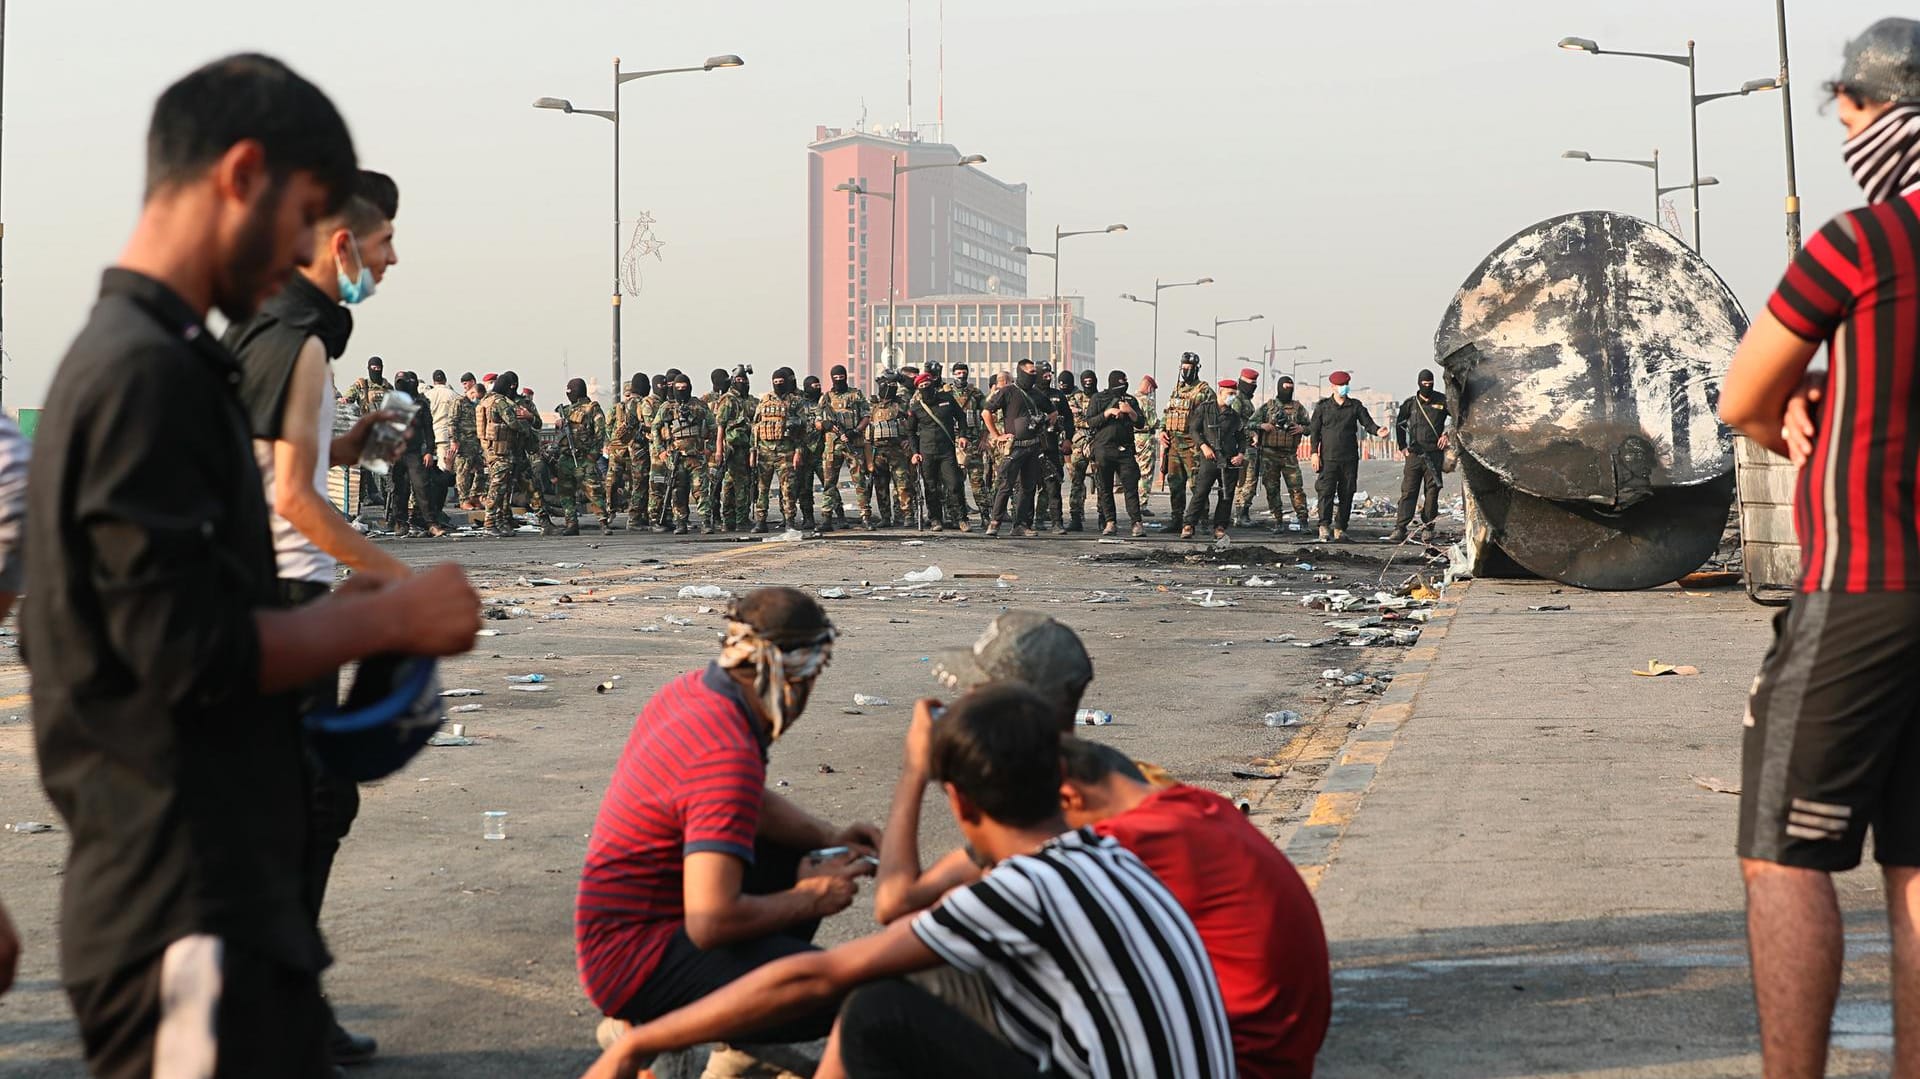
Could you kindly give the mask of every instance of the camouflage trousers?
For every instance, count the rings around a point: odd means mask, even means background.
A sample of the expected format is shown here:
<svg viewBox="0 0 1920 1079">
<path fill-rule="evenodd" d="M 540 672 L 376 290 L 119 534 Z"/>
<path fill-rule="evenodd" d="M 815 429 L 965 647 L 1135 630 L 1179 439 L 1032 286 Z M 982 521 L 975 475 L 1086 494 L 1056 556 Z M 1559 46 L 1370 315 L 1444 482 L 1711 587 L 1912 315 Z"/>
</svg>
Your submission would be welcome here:
<svg viewBox="0 0 1920 1079">
<path fill-rule="evenodd" d="M 1043 520 L 1050 522 L 1056 527 L 1064 526 L 1062 487 L 1065 469 L 1065 458 L 1058 454 L 1042 453 L 1040 459 L 1040 486 L 1034 523 L 1037 528 Z"/>
<path fill-rule="evenodd" d="M 1240 479 L 1235 491 L 1233 502 L 1236 514 L 1249 515 L 1253 501 L 1258 492 L 1260 471 L 1259 464 L 1264 453 L 1258 446 L 1249 446 L 1245 454 L 1246 460 L 1240 470 Z"/>
<path fill-rule="evenodd" d="M 800 518 L 797 508 L 798 475 L 794 462 L 795 450 L 777 443 L 763 443 L 755 446 L 753 515 L 756 525 L 767 521 L 770 501 L 777 485 L 782 520 L 789 527 L 795 527 Z"/>
<path fill-rule="evenodd" d="M 1259 466 L 1261 481 L 1265 486 L 1268 509 L 1277 525 L 1285 520 L 1280 501 L 1280 492 L 1283 488 L 1288 494 L 1295 519 L 1303 524 L 1307 521 L 1308 508 L 1305 490 L 1296 450 L 1262 448 Z"/>
<path fill-rule="evenodd" d="M 890 519 L 903 522 L 911 519 L 913 500 L 910 486 L 913 473 L 910 455 L 895 442 L 876 446 L 872 449 L 868 494 L 875 497 L 883 519 L 887 517 L 887 491 L 890 485 L 893 490 L 896 515 Z M 868 502 L 862 500 L 862 516 L 869 516 Z"/>
<path fill-rule="evenodd" d="M 608 505 L 610 514 L 624 508 L 628 512 L 629 524 L 645 519 L 650 501 L 650 472 L 645 442 L 628 444 L 611 444 L 607 447 L 608 465 L 606 484 L 609 501 L 616 499 L 615 490 L 624 490 L 624 505 Z"/>
<path fill-rule="evenodd" d="M 1097 482 L 1097 473 L 1088 446 L 1075 444 L 1068 462 L 1068 480 L 1071 490 L 1070 517 L 1072 522 L 1078 524 L 1083 520 L 1089 486 Z"/>
<path fill-rule="evenodd" d="M 1185 437 L 1174 439 L 1166 454 L 1166 476 L 1173 521 L 1184 522 L 1189 485 L 1195 482 L 1197 471 L 1197 451 L 1194 443 Z"/>
<path fill-rule="evenodd" d="M 469 449 L 463 444 L 455 459 L 456 493 L 460 501 L 479 504 L 488 488 L 486 460 L 477 448 Z"/>
<path fill-rule="evenodd" d="M 823 451 L 819 448 L 809 448 L 803 451 L 802 463 L 796 477 L 796 506 L 801 516 L 809 520 L 813 519 L 818 476 L 822 465 Z"/>
<path fill-rule="evenodd" d="M 1150 434 L 1136 437 L 1135 457 L 1139 475 L 1140 498 L 1143 505 L 1152 489 L 1154 480 L 1154 470 L 1159 449 L 1157 437 Z"/>
<path fill-rule="evenodd" d="M 859 441 L 848 439 L 835 433 L 828 435 L 820 466 L 821 487 L 818 494 L 817 509 L 821 516 L 833 515 L 844 519 L 847 515 L 840 491 L 839 477 L 844 466 L 856 490 L 856 505 L 863 507 L 869 504 L 870 479 L 866 466 L 863 446 Z"/>
<path fill-rule="evenodd" d="M 555 477 L 557 491 L 568 523 L 577 525 L 581 501 L 585 502 L 604 521 L 612 515 L 607 508 L 605 485 L 597 469 L 598 453 L 576 455 L 563 452 L 555 459 Z"/>
<path fill-rule="evenodd" d="M 985 441 L 983 435 L 976 444 L 970 446 L 964 452 L 964 461 L 961 466 L 972 492 L 970 508 L 984 516 L 991 504 L 991 492 L 985 451 L 982 447 Z M 966 516 L 969 506 L 963 502 L 961 515 Z"/>
<path fill-rule="evenodd" d="M 539 487 L 533 480 L 531 463 L 524 453 L 512 452 L 492 455 L 487 458 L 488 499 L 486 521 L 488 526 L 499 530 L 511 527 L 512 504 L 516 496 L 524 496 L 530 511 L 537 515 L 546 516 L 545 500 Z"/>
<path fill-rule="evenodd" d="M 652 474 L 654 503 L 652 513 L 657 525 L 665 526 L 671 523 L 689 523 L 689 506 L 704 506 L 706 500 L 708 465 L 707 458 L 699 452 L 677 453 L 669 450 L 655 454 Z"/>
<path fill-rule="evenodd" d="M 717 525 L 737 529 L 746 527 L 749 520 L 755 481 L 748 447 L 728 447 L 719 465 L 709 470 L 707 498 L 704 508 L 706 518 Z"/>
</svg>

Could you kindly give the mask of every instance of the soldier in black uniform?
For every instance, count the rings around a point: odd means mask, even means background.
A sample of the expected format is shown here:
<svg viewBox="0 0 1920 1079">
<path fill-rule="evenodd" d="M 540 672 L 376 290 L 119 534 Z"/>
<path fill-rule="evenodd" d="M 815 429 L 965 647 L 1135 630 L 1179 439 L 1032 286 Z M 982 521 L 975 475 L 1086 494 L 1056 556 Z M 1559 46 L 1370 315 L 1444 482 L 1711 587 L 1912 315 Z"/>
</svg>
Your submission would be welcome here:
<svg viewBox="0 0 1920 1079">
<path fill-rule="evenodd" d="M 1074 433 L 1069 397 L 1074 391 L 1074 380 L 1071 371 L 1059 371 L 1058 383 L 1051 381 L 1052 367 L 1042 363 L 1040 387 L 1046 392 L 1050 418 L 1042 439 L 1043 464 L 1042 469 L 1040 511 L 1036 518 L 1036 526 L 1042 517 L 1051 521 L 1056 532 L 1064 535 L 1069 530 L 1062 490 L 1067 455 Z"/>
<path fill-rule="evenodd" d="M 1089 450 L 1095 469 L 1096 502 L 1104 536 L 1116 532 L 1116 514 L 1113 490 L 1116 480 L 1124 486 L 1125 503 L 1131 522 L 1131 536 L 1145 536 L 1139 497 L 1140 487 L 1135 438 L 1137 432 L 1145 429 L 1147 421 L 1140 403 L 1128 390 L 1126 372 L 1115 370 L 1108 375 L 1108 390 L 1092 395 L 1086 418 L 1089 430 Z"/>
<path fill-rule="evenodd" d="M 932 532 L 952 528 L 962 531 L 970 530 L 959 515 L 964 501 L 964 476 L 958 463 L 957 451 L 970 444 L 972 434 L 964 411 L 932 373 L 922 373 L 916 380 L 916 392 L 908 407 L 906 419 L 908 437 L 912 447 L 912 463 L 918 467 L 925 489 L 925 505 Z"/>
<path fill-rule="evenodd" d="M 1203 400 L 1194 405 L 1188 416 L 1188 431 L 1199 453 L 1197 483 L 1188 507 L 1181 534 L 1182 538 L 1192 538 L 1197 524 L 1206 516 L 1208 495 L 1219 485 L 1218 504 L 1212 515 L 1214 539 L 1226 537 L 1232 514 L 1234 493 L 1239 469 L 1245 462 L 1246 433 L 1244 416 L 1230 404 L 1238 386 L 1235 379 L 1220 380 L 1216 400 Z"/>
<path fill-rule="evenodd" d="M 1018 360 L 1015 379 L 993 391 L 982 412 L 989 436 L 998 444 L 1000 460 L 986 536 L 997 536 L 1006 518 L 1009 500 L 1013 501 L 1015 533 L 1032 536 L 1035 504 L 1043 461 L 1040 456 L 1041 432 L 1049 421 L 1050 395 L 1039 385 L 1034 361 L 1030 357 Z"/>
<path fill-rule="evenodd" d="M 1377 425 L 1364 405 L 1349 396 L 1350 374 L 1334 370 L 1327 378 L 1333 394 L 1317 402 L 1310 424 L 1311 464 L 1318 474 L 1317 487 L 1320 541 L 1344 541 L 1356 485 L 1360 457 L 1359 434 L 1363 431 L 1376 437 L 1384 435 L 1385 430 Z"/>
<path fill-rule="evenodd" d="M 1402 490 L 1395 529 L 1388 538 L 1389 542 L 1399 543 L 1405 540 L 1418 503 L 1424 493 L 1424 505 L 1420 507 L 1422 531 L 1430 529 L 1438 514 L 1438 500 L 1444 467 L 1444 452 L 1448 443 L 1446 428 L 1448 414 L 1446 396 L 1434 390 L 1434 374 L 1429 368 L 1419 371 L 1417 392 L 1403 403 L 1395 423 L 1395 439 L 1404 461 Z"/>
</svg>

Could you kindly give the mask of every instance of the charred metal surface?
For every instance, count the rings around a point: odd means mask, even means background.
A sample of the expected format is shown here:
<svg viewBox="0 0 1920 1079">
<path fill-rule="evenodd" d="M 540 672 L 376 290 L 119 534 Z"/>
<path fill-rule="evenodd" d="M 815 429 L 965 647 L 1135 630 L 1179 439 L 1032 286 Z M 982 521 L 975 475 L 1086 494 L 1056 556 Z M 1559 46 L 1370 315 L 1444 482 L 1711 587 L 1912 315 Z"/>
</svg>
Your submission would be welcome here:
<svg viewBox="0 0 1920 1079">
<path fill-rule="evenodd" d="M 1705 263 L 1664 230 L 1625 215 L 1591 211 L 1551 219 L 1523 231 L 1501 245 L 1465 281 L 1436 332 L 1436 350 L 1454 391 L 1461 448 L 1518 490 L 1541 497 L 1622 508 L 1651 497 L 1655 489 L 1714 482 L 1732 469 L 1731 434 L 1716 419 L 1719 379 L 1748 323 L 1732 293 Z"/>
</svg>

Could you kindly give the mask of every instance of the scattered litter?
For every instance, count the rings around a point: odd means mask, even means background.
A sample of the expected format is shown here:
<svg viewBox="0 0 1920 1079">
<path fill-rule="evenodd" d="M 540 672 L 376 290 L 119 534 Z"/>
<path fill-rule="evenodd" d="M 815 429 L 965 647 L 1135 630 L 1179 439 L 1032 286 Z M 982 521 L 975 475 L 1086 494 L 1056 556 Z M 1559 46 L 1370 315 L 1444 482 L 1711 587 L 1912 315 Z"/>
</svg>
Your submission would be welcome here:
<svg viewBox="0 0 1920 1079">
<path fill-rule="evenodd" d="M 561 658 L 559 654 L 554 652 L 549 652 L 544 654 L 543 659 L 548 660 L 556 660 Z"/>
<path fill-rule="evenodd" d="M 844 599 L 848 597 L 848 593 L 846 589 L 836 586 L 830 586 L 819 590 L 820 597 L 826 599 Z"/>
<path fill-rule="evenodd" d="M 791 782 L 785 779 L 781 779 L 776 782 L 776 787 L 785 788 L 791 787 Z"/>
<path fill-rule="evenodd" d="M 890 700 L 884 697 L 855 692 L 851 701 L 855 706 L 870 707 L 886 707 L 891 705 Z"/>
<path fill-rule="evenodd" d="M 819 774 L 835 774 L 836 770 L 829 764 L 822 763 L 818 767 Z"/>
<path fill-rule="evenodd" d="M 1116 538 L 1101 537 L 1096 541 L 1101 544 L 1124 545 L 1126 541 Z"/>
<path fill-rule="evenodd" d="M 907 572 L 900 580 L 911 583 L 928 583 L 937 582 L 944 579 L 944 573 L 936 564 L 923 570 Z"/>
<path fill-rule="evenodd" d="M 518 534 L 544 535 L 544 531 L 540 526 L 524 524 L 516 527 L 514 531 Z"/>
<path fill-rule="evenodd" d="M 1105 710 L 1089 709 L 1084 708 L 1077 711 L 1075 718 L 1075 725 L 1082 725 L 1093 726 L 1110 725 L 1113 721 L 1113 715 Z"/>
<path fill-rule="evenodd" d="M 538 684 L 546 681 L 546 675 L 538 673 L 526 674 L 528 675 L 506 677 L 505 681 L 511 684 Z"/>
<path fill-rule="evenodd" d="M 1290 710 L 1281 710 L 1267 713 L 1263 718 L 1264 725 L 1268 727 L 1292 727 L 1300 725 L 1301 717 L 1298 712 Z"/>
<path fill-rule="evenodd" d="M 564 613 L 550 613 L 541 616 L 540 621 L 560 621 L 569 620 L 571 616 Z"/>
<path fill-rule="evenodd" d="M 617 682 L 617 678 L 612 680 L 604 681 L 596 685 L 595 689 L 597 693 L 604 694 L 618 688 Z"/>
<path fill-rule="evenodd" d="M 1285 773 L 1277 769 L 1265 769 L 1239 768 L 1230 770 L 1230 775 L 1235 778 L 1250 779 L 1276 780 L 1285 778 Z"/>
<path fill-rule="evenodd" d="M 448 714 L 467 714 L 482 711 L 485 706 L 477 703 L 458 705 L 447 709 Z"/>
<path fill-rule="evenodd" d="M 528 685 L 522 684 L 510 686 L 509 689 L 514 691 L 531 692 L 544 692 L 552 688 L 547 685 Z"/>
<path fill-rule="evenodd" d="M 1228 549 L 1231 544 L 1231 538 L 1227 535 L 1221 535 L 1212 545 L 1212 549 L 1216 552 L 1222 552 Z"/>
<path fill-rule="evenodd" d="M 1646 669 L 1634 668 L 1631 673 L 1638 676 L 1653 677 L 1669 675 L 1682 676 L 1694 676 L 1700 673 L 1699 668 L 1691 665 L 1672 665 L 1649 659 Z"/>
<path fill-rule="evenodd" d="M 902 541 L 901 545 L 910 547 L 926 545 L 926 541 L 922 540 L 915 539 Z"/>
<path fill-rule="evenodd" d="M 796 529 L 789 528 L 780 534 L 766 537 L 759 542 L 764 543 L 799 542 L 805 538 L 803 533 Z"/>
<path fill-rule="evenodd" d="M 584 568 L 584 563 L 576 562 L 557 562 L 553 564 L 553 568 L 565 570 L 578 569 Z"/>
<path fill-rule="evenodd" d="M 943 602 L 965 602 L 967 597 L 956 590 L 942 590 L 938 596 L 938 601 Z"/>
<path fill-rule="evenodd" d="M 678 593 L 678 599 L 702 599 L 711 600 L 731 598 L 733 594 L 729 591 L 713 585 L 705 585 L 693 586 L 689 585 L 681 588 Z"/>
<path fill-rule="evenodd" d="M 1529 605 L 1528 610 L 1532 612 L 1562 612 L 1571 610 L 1570 604 L 1543 604 L 1541 605 Z"/>
<path fill-rule="evenodd" d="M 6 826 L 8 831 L 23 835 L 47 833 L 57 831 L 57 827 L 53 824 L 34 821 L 24 821 L 15 823 L 11 823 Z"/>
<path fill-rule="evenodd" d="M 530 578 L 522 576 L 515 583 L 521 586 L 561 586 L 564 582 L 555 579 L 543 577 L 537 578 Z"/>
<path fill-rule="evenodd" d="M 483 690 L 469 688 L 457 688 L 453 689 L 442 690 L 439 695 L 442 698 L 454 698 L 485 695 Z"/>
<path fill-rule="evenodd" d="M 1189 602 L 1204 608 L 1220 608 L 1237 606 L 1237 602 L 1225 600 L 1217 600 L 1213 598 L 1214 590 L 1209 588 L 1197 590 L 1194 595 L 1198 598 L 1190 598 Z"/>
<path fill-rule="evenodd" d="M 1224 564 L 1217 567 L 1217 569 L 1223 572 L 1231 572 L 1240 571 L 1246 568 L 1241 564 Z"/>
<path fill-rule="evenodd" d="M 1340 642 L 1340 637 L 1329 637 L 1309 640 L 1296 640 L 1289 642 L 1292 646 L 1307 648 L 1317 648 Z"/>
<path fill-rule="evenodd" d="M 476 631 L 476 636 L 481 636 L 490 637 L 502 635 L 500 631 L 491 629 L 483 629 Z"/>
<path fill-rule="evenodd" d="M 1315 568 L 1313 564 L 1305 561 L 1295 564 L 1294 569 L 1304 572 L 1312 572 Z"/>
<path fill-rule="evenodd" d="M 1288 633 L 1277 636 L 1263 638 L 1263 642 L 1273 644 L 1292 642 L 1296 640 L 1297 635 Z"/>
<path fill-rule="evenodd" d="M 1273 587 L 1277 587 L 1280 582 L 1276 579 L 1267 579 L 1256 575 L 1250 577 L 1245 581 L 1245 585 L 1249 587 L 1258 587 L 1262 588 Z"/>
<path fill-rule="evenodd" d="M 696 613 L 703 614 L 709 614 L 716 613 L 716 609 L 712 607 L 703 605 L 697 609 Z"/>
<path fill-rule="evenodd" d="M 995 581 L 995 587 L 998 589 L 1008 589 L 1011 587 L 1007 580 L 1000 579 Z"/>
<path fill-rule="evenodd" d="M 1331 583 L 1336 579 L 1334 575 L 1330 573 L 1315 573 L 1312 578 L 1315 582 L 1324 583 Z"/>
<path fill-rule="evenodd" d="M 1742 794 L 1742 786 L 1738 783 L 1710 776 L 1690 775 L 1689 778 L 1697 785 L 1709 791 L 1737 796 Z"/>
<path fill-rule="evenodd" d="M 427 745 L 435 747 L 460 747 L 478 744 L 476 739 L 462 735 L 437 732 L 429 737 Z"/>
<path fill-rule="evenodd" d="M 1130 601 L 1127 597 L 1120 595 L 1097 590 L 1084 601 L 1088 603 L 1126 603 Z"/>
<path fill-rule="evenodd" d="M 868 713 L 858 708 L 843 708 L 840 713 L 847 715 L 864 715 Z"/>
<path fill-rule="evenodd" d="M 1250 815 L 1252 808 L 1251 802 L 1246 799 L 1237 799 L 1235 803 L 1240 812 L 1244 815 Z"/>
<path fill-rule="evenodd" d="M 683 627 L 692 625 L 691 620 L 686 618 L 674 615 L 666 615 L 660 620 L 666 624 Z"/>
<path fill-rule="evenodd" d="M 636 627 L 635 631 L 643 633 L 657 633 L 661 632 L 660 626 L 656 624 L 646 624 Z"/>
</svg>

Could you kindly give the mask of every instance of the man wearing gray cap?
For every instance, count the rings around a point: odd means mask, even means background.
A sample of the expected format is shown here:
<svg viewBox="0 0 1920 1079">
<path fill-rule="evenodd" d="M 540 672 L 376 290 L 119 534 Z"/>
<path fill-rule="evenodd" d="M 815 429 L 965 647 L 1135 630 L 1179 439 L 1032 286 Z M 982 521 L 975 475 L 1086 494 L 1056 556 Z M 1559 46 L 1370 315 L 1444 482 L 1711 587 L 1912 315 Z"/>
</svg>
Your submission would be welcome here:
<svg viewBox="0 0 1920 1079">
<path fill-rule="evenodd" d="M 1920 465 L 1910 445 L 1920 396 L 1910 375 L 1920 348 L 1920 21 L 1885 18 L 1847 45 L 1842 73 L 1828 85 L 1847 135 L 1842 155 L 1869 203 L 1829 221 L 1795 258 L 1731 362 L 1720 400 L 1721 418 L 1759 443 L 1802 464 L 1794 501 L 1803 573 L 1790 607 L 1779 618 L 1744 718 L 1743 772 L 1738 847 L 1746 887 L 1750 954 L 1766 1076 L 1822 1076 L 1845 953 L 1842 916 L 1831 874 L 1857 867 L 1870 826 L 1890 911 L 1895 1075 L 1920 1075 L 1920 787 L 1920 738 L 1914 737 L 1916 684 L 1911 643 L 1920 630 Z M 1801 388 L 1809 363 L 1825 343 L 1831 369 L 1819 393 Z"/>
</svg>

